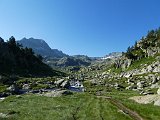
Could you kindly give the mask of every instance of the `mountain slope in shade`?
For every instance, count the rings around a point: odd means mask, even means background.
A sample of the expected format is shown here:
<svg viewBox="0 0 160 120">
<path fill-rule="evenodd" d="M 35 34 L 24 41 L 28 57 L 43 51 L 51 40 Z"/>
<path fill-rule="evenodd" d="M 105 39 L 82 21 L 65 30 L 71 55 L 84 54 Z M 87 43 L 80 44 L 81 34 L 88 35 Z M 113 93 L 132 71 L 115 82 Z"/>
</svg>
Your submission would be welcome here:
<svg viewBox="0 0 160 120">
<path fill-rule="evenodd" d="M 23 45 L 23 47 L 25 47 L 32 48 L 35 53 L 38 54 L 42 55 L 44 57 L 51 57 L 60 58 L 68 56 L 69 55 L 64 54 L 63 52 L 56 49 L 51 49 L 49 46 L 44 40 L 40 39 L 28 38 L 30 39 L 23 38 L 22 40 L 16 41 L 19 43 Z"/>
</svg>

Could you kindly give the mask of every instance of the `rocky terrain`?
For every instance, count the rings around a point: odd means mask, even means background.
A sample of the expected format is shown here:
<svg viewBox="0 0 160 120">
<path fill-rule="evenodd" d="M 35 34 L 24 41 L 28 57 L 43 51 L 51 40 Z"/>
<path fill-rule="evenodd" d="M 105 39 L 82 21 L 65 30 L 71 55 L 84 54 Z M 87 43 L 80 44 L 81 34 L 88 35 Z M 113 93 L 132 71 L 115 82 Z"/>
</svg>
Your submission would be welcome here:
<svg viewBox="0 0 160 120">
<path fill-rule="evenodd" d="M 24 38 L 21 40 L 17 41 L 17 43 L 21 44 L 25 49 L 25 47 L 30 48 L 32 48 L 35 53 L 35 54 L 40 55 L 43 57 L 43 62 L 54 68 L 59 67 L 78 66 L 86 66 L 90 65 L 92 61 L 88 56 L 82 55 L 78 55 L 70 56 L 57 49 L 53 49 L 49 47 L 49 46 L 44 40 L 40 39 L 29 38 L 29 39 Z"/>
<path fill-rule="evenodd" d="M 60 58 L 68 56 L 69 55 L 64 54 L 63 52 L 58 50 L 59 49 L 51 49 L 49 46 L 44 40 L 40 39 L 28 38 L 30 39 L 24 38 L 22 39 L 17 41 L 20 45 L 21 43 L 23 47 L 25 47 L 32 48 L 35 53 L 38 54 L 39 54 L 44 57 L 47 57 Z"/>
<path fill-rule="evenodd" d="M 63 69 L 67 68 L 71 70 L 65 74 L 60 74 L 52 76 L 45 76 L 41 77 L 35 76 L 25 77 L 27 76 L 3 75 L 5 74 L 0 75 L 0 118 L 17 118 L 22 119 L 25 114 L 21 112 L 24 108 L 33 115 L 29 118 L 33 119 L 37 118 L 36 114 L 33 114 L 31 109 L 25 106 L 26 105 L 31 107 L 34 103 L 36 111 L 41 109 L 40 113 L 43 114 L 41 111 L 48 113 L 49 112 L 55 114 L 53 118 L 58 119 L 62 112 L 67 113 L 68 119 L 79 119 L 77 118 L 92 119 L 96 117 L 99 119 L 106 119 L 109 115 L 109 119 L 117 119 L 117 117 L 123 120 L 126 119 L 126 120 L 130 119 L 134 120 L 153 119 L 157 120 L 160 119 L 159 115 L 160 97 L 160 29 L 151 31 L 144 37 L 139 41 L 135 43 L 132 47 L 128 47 L 127 51 L 121 54 L 117 53 L 113 53 L 106 56 L 105 59 L 92 59 L 84 55 L 68 56 L 60 58 L 54 58 L 46 59 L 45 63 L 49 62 L 57 61 L 53 64 L 58 64 L 59 68 Z M 11 112 L 10 110 L 10 105 L 14 106 Z M 148 111 L 153 113 L 153 115 L 148 114 Z M 41 102 L 41 106 L 38 105 L 39 102 Z M 18 108 L 16 111 L 15 108 L 16 105 Z M 47 105 L 51 103 L 54 105 Z M 56 113 L 58 109 L 60 112 Z M 93 113 L 97 114 L 95 117 Z M 39 115 L 43 118 L 45 116 Z M 53 113 L 53 107 L 55 111 Z M 70 68 L 67 66 L 72 66 Z M 53 116 L 52 114 L 49 116 Z"/>
<path fill-rule="evenodd" d="M 154 31 L 150 31 L 146 37 L 141 39 L 140 41 L 136 42 L 134 46 L 128 48 L 127 52 L 123 53 L 123 55 L 107 63 L 110 63 L 108 64 L 103 64 L 99 62 L 99 63 L 92 65 L 87 68 L 85 68 L 81 69 L 81 74 L 83 74 L 86 83 L 96 87 L 97 86 L 120 90 L 120 91 L 125 90 L 130 90 L 139 92 L 139 94 L 145 95 L 152 94 L 156 94 L 156 92 L 160 86 L 160 40 L 159 36 L 160 36 L 159 32 L 160 30 L 156 30 Z"/>
</svg>

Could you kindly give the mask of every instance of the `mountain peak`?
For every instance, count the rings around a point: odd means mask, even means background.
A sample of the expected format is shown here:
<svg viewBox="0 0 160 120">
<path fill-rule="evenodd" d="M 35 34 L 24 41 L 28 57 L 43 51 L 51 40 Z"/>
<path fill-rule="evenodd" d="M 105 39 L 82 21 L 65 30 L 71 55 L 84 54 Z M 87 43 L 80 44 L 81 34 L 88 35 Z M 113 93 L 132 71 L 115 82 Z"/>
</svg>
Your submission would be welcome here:
<svg viewBox="0 0 160 120">
<path fill-rule="evenodd" d="M 18 41 L 17 42 L 21 44 L 25 47 L 32 48 L 35 53 L 38 54 L 42 55 L 44 57 L 62 57 L 67 56 L 67 55 L 63 53 L 63 52 L 56 49 L 55 51 L 55 49 L 51 49 L 47 43 L 42 39 L 36 39 L 32 37 L 28 39 L 24 37 L 24 38 Z"/>
</svg>

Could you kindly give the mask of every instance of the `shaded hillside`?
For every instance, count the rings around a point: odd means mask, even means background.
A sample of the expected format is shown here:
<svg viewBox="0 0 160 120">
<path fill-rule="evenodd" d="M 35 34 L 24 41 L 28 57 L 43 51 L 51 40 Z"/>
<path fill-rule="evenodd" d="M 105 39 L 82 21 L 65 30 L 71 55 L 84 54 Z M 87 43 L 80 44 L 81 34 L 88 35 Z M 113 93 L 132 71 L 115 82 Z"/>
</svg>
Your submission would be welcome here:
<svg viewBox="0 0 160 120">
<path fill-rule="evenodd" d="M 0 40 L 0 74 L 11 74 L 24 76 L 45 76 L 52 75 L 50 76 L 57 75 L 58 72 L 54 71 L 48 66 L 41 61 L 42 59 L 42 57 L 40 56 L 35 56 L 34 53 L 31 48 L 22 48 L 22 47 L 18 42 L 17 44 L 14 37 L 12 37 L 8 39 L 10 40 L 6 42 L 4 42 L 4 41 L 1 37 Z"/>
<path fill-rule="evenodd" d="M 83 56 L 79 57 L 80 56 L 72 56 L 74 57 L 70 56 L 69 57 L 65 57 L 58 59 L 60 58 L 55 59 L 57 58 L 45 58 L 44 61 L 45 63 L 53 67 L 56 66 L 61 67 L 76 66 L 86 66 L 90 65 L 92 60 L 88 57 L 86 56 L 81 57 Z"/>
</svg>

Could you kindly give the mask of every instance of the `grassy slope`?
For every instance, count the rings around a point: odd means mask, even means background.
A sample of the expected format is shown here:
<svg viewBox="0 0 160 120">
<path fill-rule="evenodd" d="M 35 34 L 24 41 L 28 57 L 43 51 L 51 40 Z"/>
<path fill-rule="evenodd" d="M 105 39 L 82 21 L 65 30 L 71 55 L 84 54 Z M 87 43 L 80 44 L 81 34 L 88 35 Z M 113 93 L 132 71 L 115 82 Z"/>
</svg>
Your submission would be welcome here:
<svg viewBox="0 0 160 120">
<path fill-rule="evenodd" d="M 77 94 L 70 96 L 66 96 L 54 98 L 51 98 L 33 95 L 24 95 L 19 97 L 13 96 L 8 97 L 6 100 L 0 102 L 0 113 L 6 113 L 11 114 L 9 118 L 6 119 L 10 120 L 8 119 L 15 120 L 72 120 L 76 119 L 81 120 L 98 120 L 105 119 L 110 120 L 112 119 L 127 120 L 131 119 L 128 117 L 123 115 L 122 113 L 118 112 L 117 108 L 107 101 L 102 99 L 99 99 L 94 96 L 86 94 Z"/>
<path fill-rule="evenodd" d="M 108 120 L 130 120 L 131 118 L 127 115 L 125 115 L 122 113 L 113 105 L 108 101 L 102 98 L 97 98 L 96 96 L 90 95 L 86 93 L 76 93 L 72 95 L 60 97 L 50 98 L 42 96 L 32 95 L 23 95 L 19 97 L 13 96 L 11 96 L 0 102 L 0 113 L 6 113 L 11 114 L 10 117 L 5 119 L 6 120 L 72 120 L 76 119 L 81 120 L 103 120 L 101 119 Z M 136 95 L 135 93 L 131 92 L 130 93 L 124 92 L 123 93 L 117 92 L 111 92 L 106 94 L 108 95 L 106 96 L 111 96 L 115 99 L 116 99 L 120 101 L 131 109 L 136 111 L 143 117 L 147 119 L 145 120 L 159 120 L 160 118 L 159 107 L 154 106 L 150 104 L 151 105 L 143 105 L 139 104 L 127 99 L 130 96 Z"/>
<path fill-rule="evenodd" d="M 152 104 L 139 104 L 133 101 L 134 100 L 129 100 L 128 98 L 132 96 L 138 96 L 140 95 L 135 92 L 131 91 L 124 91 L 122 92 L 112 92 L 108 95 L 111 96 L 115 99 L 121 101 L 122 105 L 123 104 L 132 110 L 135 111 L 140 115 L 146 120 L 160 120 L 160 114 L 159 110 L 160 108 L 159 106 L 155 106 Z"/>
</svg>

